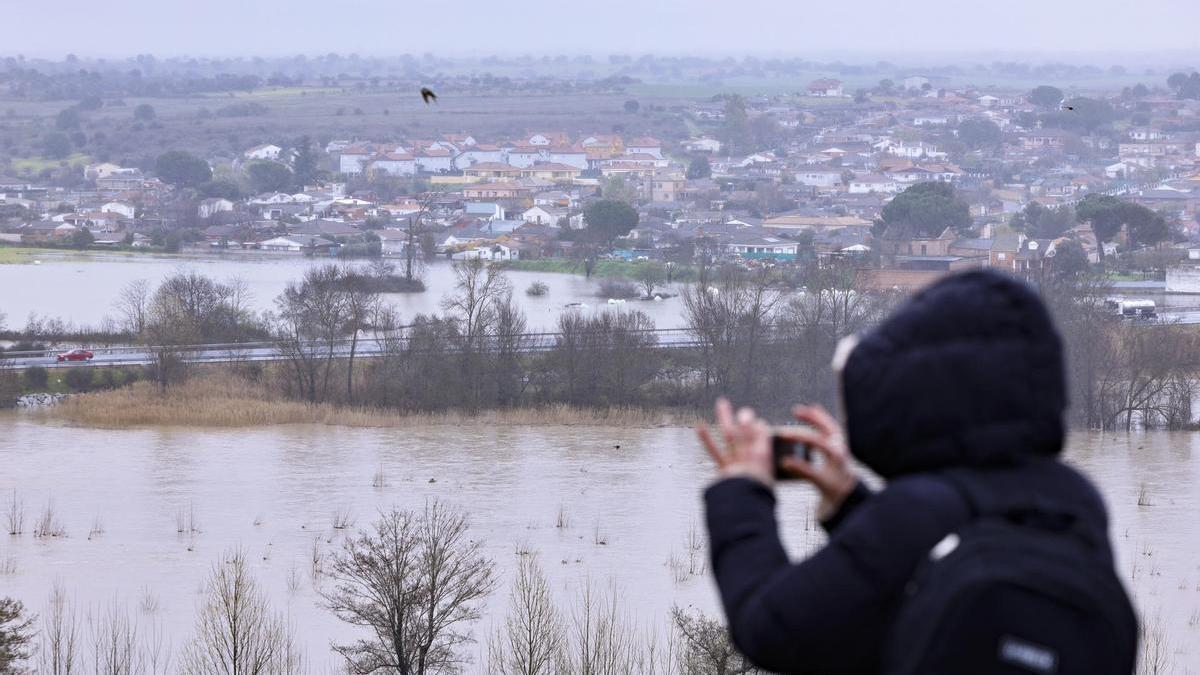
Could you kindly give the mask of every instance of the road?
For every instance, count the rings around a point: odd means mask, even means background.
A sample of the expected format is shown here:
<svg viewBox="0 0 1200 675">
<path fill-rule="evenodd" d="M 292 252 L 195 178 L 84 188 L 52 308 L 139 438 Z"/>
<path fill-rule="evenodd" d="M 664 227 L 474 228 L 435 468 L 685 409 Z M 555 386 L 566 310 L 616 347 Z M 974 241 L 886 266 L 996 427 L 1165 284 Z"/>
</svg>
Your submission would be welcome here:
<svg viewBox="0 0 1200 675">
<path fill-rule="evenodd" d="M 79 362 L 57 362 L 54 354 L 74 347 L 64 346 L 60 349 L 43 352 L 7 352 L 0 363 L 4 367 L 19 370 L 35 366 L 58 368 L 84 365 L 103 366 L 146 365 L 154 363 L 154 350 L 146 347 L 93 347 L 94 359 L 87 364 Z M 176 348 L 188 363 L 211 363 L 282 360 L 287 359 L 273 342 L 249 342 L 243 343 L 194 345 Z M 662 348 L 684 348 L 701 346 L 701 342 L 687 329 L 654 329 L 646 332 L 656 335 L 658 346 Z M 355 349 L 355 356 L 370 356 L 397 349 L 405 338 L 386 339 L 371 337 L 361 337 Z M 522 335 L 523 346 L 521 351 L 533 353 L 551 350 L 562 335 L 558 333 L 531 333 Z M 1188 308 L 1176 310 L 1165 310 L 1159 314 L 1159 321 L 1191 325 L 1200 324 L 1200 309 Z M 351 348 L 351 340 L 347 338 L 334 343 L 335 357 L 348 358 Z M 322 344 L 312 346 L 323 351 L 327 348 Z"/>
<path fill-rule="evenodd" d="M 153 363 L 155 350 L 147 347 L 103 347 L 91 348 L 95 357 L 89 362 L 57 362 L 55 355 L 72 347 L 43 352 L 7 352 L 4 359 L 0 359 L 0 365 L 17 370 L 38 366 L 49 368 L 59 368 L 85 365 L 104 366 L 145 365 Z M 273 342 L 238 343 L 194 345 L 175 348 L 189 363 L 209 363 L 286 360 Z M 646 332 L 656 335 L 658 346 L 664 348 L 682 348 L 698 346 L 700 342 L 686 329 L 657 329 Z M 355 347 L 355 356 L 373 356 L 402 347 L 403 338 L 388 339 L 362 336 Z M 531 333 L 522 335 L 522 352 L 538 352 L 552 349 L 561 335 L 557 333 Z M 351 340 L 347 338 L 333 343 L 335 357 L 347 358 L 351 350 Z M 327 347 L 325 342 L 311 346 L 323 353 Z"/>
</svg>

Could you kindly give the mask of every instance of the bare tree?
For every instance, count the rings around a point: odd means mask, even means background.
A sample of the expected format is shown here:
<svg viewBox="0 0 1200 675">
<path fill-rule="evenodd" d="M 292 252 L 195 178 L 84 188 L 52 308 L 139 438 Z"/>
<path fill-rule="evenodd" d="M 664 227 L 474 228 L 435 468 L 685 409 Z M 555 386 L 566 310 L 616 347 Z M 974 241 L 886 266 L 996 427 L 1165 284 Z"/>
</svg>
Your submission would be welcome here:
<svg viewBox="0 0 1200 675">
<path fill-rule="evenodd" d="M 48 675 L 67 675 L 82 672 L 79 662 L 79 628 L 75 611 L 68 603 L 65 592 L 60 583 L 56 582 L 52 590 L 47 607 L 43 613 L 38 650 L 38 672 Z"/>
<path fill-rule="evenodd" d="M 638 643 L 635 627 L 619 604 L 616 593 L 598 591 L 590 580 L 586 580 L 572 609 L 570 629 L 571 640 L 562 670 L 579 675 L 615 675 L 629 673 L 638 659 Z"/>
<path fill-rule="evenodd" d="M 372 285 L 368 276 L 350 268 L 343 268 L 341 272 L 340 284 L 345 309 L 346 331 L 351 334 L 350 349 L 347 362 L 346 395 L 347 402 L 353 401 L 353 386 L 354 360 L 357 352 L 360 333 L 368 327 L 379 312 L 380 306 L 379 293 Z"/>
<path fill-rule="evenodd" d="M 511 294 L 511 285 L 498 266 L 478 258 L 456 261 L 453 268 L 456 280 L 455 292 L 442 300 L 442 307 L 458 325 L 461 345 L 461 370 L 464 384 L 468 387 L 466 405 L 471 408 L 478 406 L 482 389 L 480 378 L 475 374 L 479 368 L 479 355 L 486 337 L 495 326 L 497 302 Z"/>
<path fill-rule="evenodd" d="M 309 269 L 300 283 L 290 283 L 277 300 L 278 316 L 275 326 L 275 340 L 277 349 L 287 362 L 300 394 L 314 404 L 327 399 L 338 341 L 343 336 L 349 317 L 346 295 L 341 287 L 342 271 L 335 265 L 325 265 Z"/>
<path fill-rule="evenodd" d="M 132 619 L 127 609 L 119 606 L 114 602 L 105 610 L 99 610 L 89 613 L 88 622 L 92 645 L 92 667 L 90 672 L 99 675 L 139 675 L 145 671 L 143 655 L 138 648 L 138 636 L 136 620 Z"/>
<path fill-rule="evenodd" d="M 235 551 L 224 555 L 214 567 L 209 579 L 207 592 L 197 620 L 195 637 L 183 652 L 181 671 L 190 675 L 291 675 L 293 666 L 300 661 L 289 627 L 282 617 L 271 612 L 266 597 L 250 574 L 243 553 Z"/>
<path fill-rule="evenodd" d="M 637 265 L 634 270 L 634 278 L 641 287 L 644 292 L 644 297 L 649 298 L 653 297 L 655 289 L 660 286 L 665 282 L 667 275 L 665 266 L 660 263 L 652 261 L 648 261 Z"/>
<path fill-rule="evenodd" d="M 741 401 L 754 402 L 758 382 L 760 353 L 768 338 L 771 314 L 780 297 L 766 269 L 749 273 L 733 268 L 723 268 L 716 273 L 711 281 L 703 279 L 682 294 L 689 327 L 701 343 L 706 397 L 714 390 L 737 397 Z"/>
<path fill-rule="evenodd" d="M 507 675 L 552 675 L 556 673 L 564 655 L 565 641 L 565 628 L 563 620 L 555 606 L 550 587 L 534 554 L 520 558 L 515 579 L 510 590 L 509 611 L 502 630 L 498 630 L 489 647 L 491 666 L 488 671 Z"/>
<path fill-rule="evenodd" d="M 12 493 L 12 497 L 6 510 L 7 529 L 9 535 L 19 535 L 24 532 L 25 518 L 24 502 L 20 499 L 15 488 Z"/>
<path fill-rule="evenodd" d="M 150 299 L 144 318 L 143 342 L 154 351 L 159 384 L 164 388 L 182 371 L 185 353 L 182 347 L 208 341 L 237 341 L 244 337 L 253 325 L 248 311 L 244 283 L 224 284 L 194 272 L 181 271 L 163 281 Z"/>
<path fill-rule="evenodd" d="M 459 647 L 473 640 L 465 628 L 479 618 L 479 604 L 494 586 L 493 563 L 483 555 L 481 542 L 469 539 L 467 516 L 433 501 L 420 513 L 393 509 L 382 513 L 369 530 L 360 532 L 357 538 L 347 539 L 340 554 L 336 556 L 327 571 L 333 584 L 322 593 L 329 607 L 343 621 L 369 629 L 371 635 L 351 644 L 334 645 L 353 673 L 371 673 L 381 670 L 409 675 L 451 671 L 462 662 Z"/>
<path fill-rule="evenodd" d="M 151 295 L 150 283 L 144 279 L 138 279 L 129 283 L 120 291 L 114 304 L 119 316 L 119 324 L 121 329 L 135 336 L 140 336 L 145 333 Z"/>
</svg>

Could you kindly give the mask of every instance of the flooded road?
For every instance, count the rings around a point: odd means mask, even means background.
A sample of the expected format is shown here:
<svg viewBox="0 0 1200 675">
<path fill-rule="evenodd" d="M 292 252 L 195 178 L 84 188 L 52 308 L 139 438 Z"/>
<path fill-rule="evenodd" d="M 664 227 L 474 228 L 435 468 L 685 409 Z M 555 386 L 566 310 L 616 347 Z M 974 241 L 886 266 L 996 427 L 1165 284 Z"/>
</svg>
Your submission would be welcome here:
<svg viewBox="0 0 1200 675">
<path fill-rule="evenodd" d="M 335 513 L 348 512 L 360 528 L 382 507 L 421 508 L 434 497 L 465 509 L 501 580 L 474 632 L 481 643 L 506 608 L 509 584 L 521 550 L 537 551 L 562 609 L 567 609 L 585 579 L 614 587 L 640 624 L 665 627 L 672 603 L 717 613 L 717 597 L 709 576 L 687 574 L 689 528 L 701 526 L 700 491 L 712 473 L 688 428 L 622 430 L 608 427 L 553 427 L 425 426 L 391 429 L 294 426 L 238 430 L 153 429 L 116 431 L 65 427 L 40 421 L 29 414 L 4 413 L 0 415 L 0 495 L 6 504 L 15 492 L 32 522 L 50 503 L 67 536 L 46 539 L 0 536 L 0 588 L 42 613 L 53 584 L 60 583 L 79 608 L 125 602 L 142 625 L 160 624 L 176 651 L 190 636 L 203 580 L 222 552 L 239 547 L 277 608 L 287 611 L 317 673 L 338 663 L 328 644 L 357 634 L 321 607 L 310 570 L 312 551 L 333 552 L 345 534 L 332 528 Z M 1143 435 L 1077 435 L 1071 440 L 1070 460 L 1098 481 L 1109 503 L 1120 568 L 1144 615 L 1160 623 L 1177 673 L 1200 672 L 1200 562 L 1194 553 L 1200 532 L 1200 434 L 1151 433 Z M 789 549 L 798 554 L 821 543 L 811 519 L 812 493 L 803 486 L 782 489 L 780 512 Z M 194 515 L 197 534 L 177 534 L 177 519 Z M 384 487 L 371 485 L 382 470 Z M 560 509 L 568 523 L 557 528 Z"/>
<path fill-rule="evenodd" d="M 181 269 L 194 271 L 222 281 L 237 278 L 244 280 L 251 294 L 251 306 L 258 311 L 274 309 L 275 300 L 289 282 L 298 280 L 309 266 L 330 262 L 298 255 L 240 254 L 192 256 L 48 253 L 39 258 L 42 264 L 0 265 L 0 310 L 6 314 L 8 328 L 21 328 L 32 311 L 43 317 L 62 317 L 80 325 L 101 326 L 106 316 L 116 315 L 113 306 L 121 289 L 134 280 L 145 279 L 153 285 Z M 526 313 L 530 330 L 552 330 L 566 303 L 585 303 L 593 310 L 607 306 L 606 299 L 597 297 L 598 284 L 579 275 L 517 271 L 507 271 L 516 299 Z M 418 314 L 442 313 L 439 303 L 455 284 L 451 263 L 441 260 L 428 264 L 424 279 L 428 290 L 422 293 L 384 295 L 406 320 Z M 630 301 L 622 307 L 638 309 L 651 317 L 659 328 L 682 328 L 682 302 L 675 298 L 659 302 Z M 548 295 L 537 298 L 526 296 L 524 290 L 534 281 L 542 281 L 550 287 Z"/>
</svg>

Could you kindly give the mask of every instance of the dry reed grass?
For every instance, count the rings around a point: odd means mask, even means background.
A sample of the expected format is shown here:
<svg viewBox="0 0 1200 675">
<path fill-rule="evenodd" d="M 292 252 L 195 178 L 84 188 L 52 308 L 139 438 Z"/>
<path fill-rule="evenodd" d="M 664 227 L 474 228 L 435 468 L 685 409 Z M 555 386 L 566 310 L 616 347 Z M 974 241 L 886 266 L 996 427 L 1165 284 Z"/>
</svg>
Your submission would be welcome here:
<svg viewBox="0 0 1200 675">
<path fill-rule="evenodd" d="M 481 424 L 500 426 L 589 426 L 653 427 L 691 425 L 695 419 L 689 415 L 631 408 L 590 409 L 558 404 L 543 407 L 484 411 L 477 413 L 454 411 L 430 413 L 399 412 L 380 409 L 343 407 L 329 404 L 312 404 L 286 399 L 262 386 L 229 373 L 199 375 L 162 393 L 153 382 L 141 381 L 118 389 L 73 396 L 59 404 L 42 410 L 37 414 L 83 426 L 106 428 L 124 428 L 144 426 L 242 427 L 287 424 L 317 424 L 360 427 L 387 427 Z"/>
</svg>

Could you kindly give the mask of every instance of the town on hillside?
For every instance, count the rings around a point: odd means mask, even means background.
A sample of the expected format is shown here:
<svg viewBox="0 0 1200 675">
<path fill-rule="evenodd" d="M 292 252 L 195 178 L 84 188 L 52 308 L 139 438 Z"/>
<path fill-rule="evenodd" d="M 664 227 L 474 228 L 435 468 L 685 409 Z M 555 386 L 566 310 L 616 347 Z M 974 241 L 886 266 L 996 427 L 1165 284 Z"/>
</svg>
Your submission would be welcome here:
<svg viewBox="0 0 1200 675">
<path fill-rule="evenodd" d="M 1152 89 L 1142 85 L 1105 94 L 1071 95 L 1049 84 L 1022 91 L 942 85 L 917 74 L 851 92 L 838 79 L 820 78 L 792 96 L 723 96 L 694 100 L 680 113 L 692 133 L 668 140 L 595 129 L 530 129 L 515 135 L 487 136 L 460 129 L 376 138 L 284 139 L 248 147 L 233 159 L 206 157 L 179 150 L 164 152 L 151 167 L 128 167 L 112 161 L 86 164 L 76 187 L 55 186 L 31 177 L 0 176 L 0 241 L 16 244 L 160 250 L 255 251 L 340 257 L 403 256 L 417 246 L 423 256 L 504 261 L 553 258 L 651 260 L 682 264 L 733 262 L 746 266 L 807 265 L 849 260 L 865 287 L 916 288 L 949 271 L 986 266 L 1030 277 L 1106 260 L 1122 260 L 1117 269 L 1151 271 L 1190 291 L 1199 275 L 1189 273 L 1187 250 L 1198 237 L 1197 207 L 1200 202 L 1200 103 L 1179 75 Z M 618 201 L 628 209 L 603 208 Z"/>
</svg>

